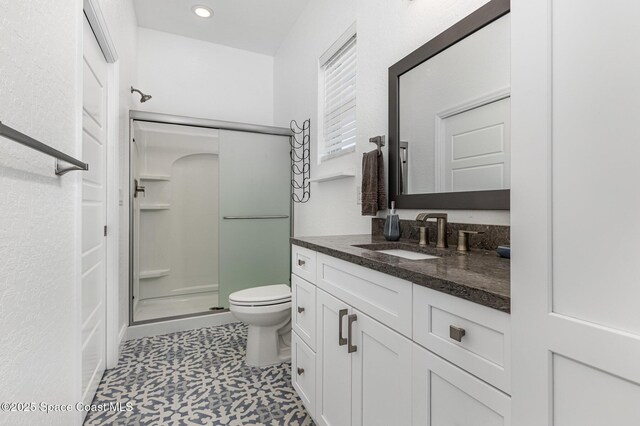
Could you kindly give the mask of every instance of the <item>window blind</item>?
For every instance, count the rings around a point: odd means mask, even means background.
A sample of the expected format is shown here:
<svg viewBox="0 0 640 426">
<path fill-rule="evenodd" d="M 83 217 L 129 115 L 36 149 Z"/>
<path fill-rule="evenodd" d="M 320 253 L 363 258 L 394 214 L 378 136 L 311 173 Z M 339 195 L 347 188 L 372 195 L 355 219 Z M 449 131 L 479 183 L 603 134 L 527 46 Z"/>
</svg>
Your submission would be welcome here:
<svg viewBox="0 0 640 426">
<path fill-rule="evenodd" d="M 356 138 L 356 37 L 354 34 L 324 65 L 324 106 L 323 115 L 324 147 L 322 159 L 330 158 L 345 152 L 352 152 L 355 148 Z"/>
</svg>

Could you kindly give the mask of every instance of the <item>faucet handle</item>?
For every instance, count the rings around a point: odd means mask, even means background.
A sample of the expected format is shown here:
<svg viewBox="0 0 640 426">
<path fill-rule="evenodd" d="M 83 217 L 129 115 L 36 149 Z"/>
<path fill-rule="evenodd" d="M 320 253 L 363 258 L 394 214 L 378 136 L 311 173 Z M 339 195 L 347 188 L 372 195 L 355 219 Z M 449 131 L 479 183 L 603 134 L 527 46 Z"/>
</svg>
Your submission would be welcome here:
<svg viewBox="0 0 640 426">
<path fill-rule="evenodd" d="M 470 235 L 484 234 L 484 231 L 476 231 L 462 230 L 458 230 L 458 240 L 457 251 L 462 252 L 469 252 L 469 244 Z"/>
<path fill-rule="evenodd" d="M 448 217 L 448 214 L 446 213 L 429 213 L 425 215 L 425 220 L 428 219 L 432 218 L 439 219 L 445 219 L 445 221 Z"/>
</svg>

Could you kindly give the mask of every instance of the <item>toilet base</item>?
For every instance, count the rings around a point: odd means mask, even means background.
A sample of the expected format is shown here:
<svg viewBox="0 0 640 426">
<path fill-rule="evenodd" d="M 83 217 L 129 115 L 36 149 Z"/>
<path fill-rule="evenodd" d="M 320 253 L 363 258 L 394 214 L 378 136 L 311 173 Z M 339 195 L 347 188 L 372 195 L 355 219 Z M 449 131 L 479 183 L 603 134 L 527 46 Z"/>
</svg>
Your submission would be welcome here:
<svg viewBox="0 0 640 426">
<path fill-rule="evenodd" d="M 248 325 L 248 330 L 246 354 L 246 365 L 253 367 L 264 367 L 290 361 L 291 357 L 290 338 L 290 320 L 285 321 L 287 322 L 274 326 L 268 327 L 262 326 Z"/>
</svg>

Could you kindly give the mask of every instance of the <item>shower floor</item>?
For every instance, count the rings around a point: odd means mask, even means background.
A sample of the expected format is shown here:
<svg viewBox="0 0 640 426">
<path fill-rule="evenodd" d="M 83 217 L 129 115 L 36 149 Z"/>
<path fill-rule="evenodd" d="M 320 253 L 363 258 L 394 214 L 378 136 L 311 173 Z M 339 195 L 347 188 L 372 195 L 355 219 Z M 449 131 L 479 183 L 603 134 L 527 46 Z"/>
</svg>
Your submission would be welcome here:
<svg viewBox="0 0 640 426">
<path fill-rule="evenodd" d="M 176 296 L 157 298 L 142 300 L 138 303 L 134 313 L 134 321 L 142 321 L 161 318 L 193 314 L 197 313 L 208 312 L 211 307 L 218 306 L 218 291 L 214 292 L 207 292 Z"/>
</svg>

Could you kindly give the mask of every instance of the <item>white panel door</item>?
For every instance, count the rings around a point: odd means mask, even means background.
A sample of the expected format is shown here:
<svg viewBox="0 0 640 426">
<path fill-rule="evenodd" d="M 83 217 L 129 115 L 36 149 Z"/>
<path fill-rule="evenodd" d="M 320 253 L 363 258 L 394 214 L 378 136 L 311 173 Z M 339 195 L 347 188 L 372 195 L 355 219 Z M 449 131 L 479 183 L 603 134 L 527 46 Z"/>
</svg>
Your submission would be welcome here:
<svg viewBox="0 0 640 426">
<path fill-rule="evenodd" d="M 361 312 L 354 309 L 348 320 L 352 338 L 351 343 L 355 351 L 351 352 L 352 362 L 352 424 L 368 426 L 407 425 L 411 424 L 411 379 L 412 341 Z"/>
<path fill-rule="evenodd" d="M 83 160 L 89 164 L 89 171 L 82 173 L 82 286 L 81 291 L 82 309 L 82 398 L 84 403 L 90 403 L 93 397 L 105 369 L 106 355 L 106 241 L 104 234 L 104 227 L 106 223 L 106 186 L 107 64 L 88 23 L 84 19 L 83 84 L 83 130 L 82 134 Z"/>
<path fill-rule="evenodd" d="M 440 192 L 449 192 L 506 189 L 510 187 L 510 98 L 505 98 L 449 117 L 442 120 L 442 131 L 443 139 L 439 142 L 444 146 L 440 149 L 444 154 L 442 172 Z"/>
<path fill-rule="evenodd" d="M 352 410 L 352 370 L 351 355 L 347 351 L 346 333 L 347 317 L 350 312 L 350 306 L 321 290 L 317 289 L 316 321 L 317 325 L 316 386 L 316 423 L 325 426 L 351 425 Z"/>
<path fill-rule="evenodd" d="M 512 2 L 512 108 L 512 243 L 517 254 L 512 258 L 512 374 L 513 420 L 518 426 L 541 425 L 635 426 L 640 424 L 640 268 L 637 239 L 640 234 L 640 202 L 639 133 L 640 59 L 636 41 L 640 39 L 640 3 L 635 0 L 620 0 L 613 5 L 594 0 L 529 0 Z"/>
</svg>

